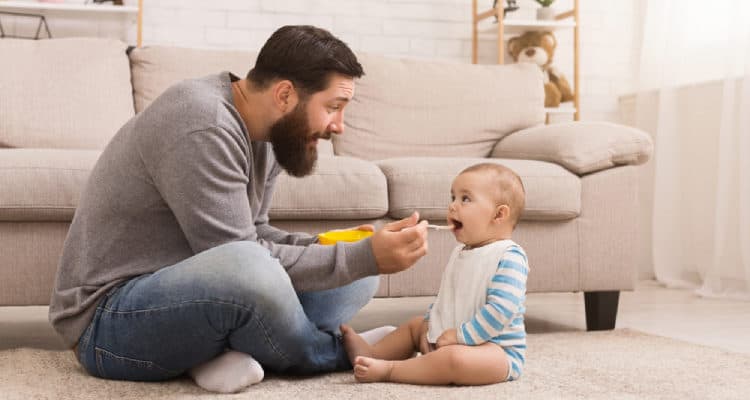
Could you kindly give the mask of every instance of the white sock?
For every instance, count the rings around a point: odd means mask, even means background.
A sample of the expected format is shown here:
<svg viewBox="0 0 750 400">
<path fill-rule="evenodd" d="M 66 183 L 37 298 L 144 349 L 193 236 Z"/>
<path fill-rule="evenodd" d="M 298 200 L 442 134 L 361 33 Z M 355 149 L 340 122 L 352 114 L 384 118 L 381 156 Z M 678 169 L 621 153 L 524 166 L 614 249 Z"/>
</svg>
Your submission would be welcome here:
<svg viewBox="0 0 750 400">
<path fill-rule="evenodd" d="M 359 334 L 368 344 L 373 345 L 379 341 L 390 333 L 397 329 L 395 326 L 386 325 L 381 327 L 376 328 L 363 332 Z"/>
<path fill-rule="evenodd" d="M 261 382 L 264 377 L 264 372 L 260 364 L 251 356 L 247 354 L 231 350 L 205 363 L 190 369 L 189 374 L 195 381 L 197 385 L 209 391 L 221 393 L 234 393 L 248 386 Z"/>
</svg>

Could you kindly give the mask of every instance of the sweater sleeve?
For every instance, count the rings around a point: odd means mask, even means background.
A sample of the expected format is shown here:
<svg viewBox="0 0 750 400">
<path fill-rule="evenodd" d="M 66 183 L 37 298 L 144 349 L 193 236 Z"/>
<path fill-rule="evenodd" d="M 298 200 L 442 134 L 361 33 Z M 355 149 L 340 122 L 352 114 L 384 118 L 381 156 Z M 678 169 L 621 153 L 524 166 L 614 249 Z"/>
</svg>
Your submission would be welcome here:
<svg viewBox="0 0 750 400">
<path fill-rule="evenodd" d="M 487 291 L 487 302 L 474 316 L 470 321 L 462 323 L 457 331 L 458 342 L 467 345 L 480 345 L 501 334 L 504 329 L 514 323 L 516 317 L 524 311 L 523 304 L 525 300 L 526 284 L 529 269 L 527 258 L 520 246 L 513 245 L 505 251 L 498 264 L 497 270 Z"/>
<path fill-rule="evenodd" d="M 353 243 L 340 243 L 333 246 L 324 246 L 297 242 L 274 228 L 261 227 L 259 231 L 254 223 L 247 190 L 249 180 L 247 172 L 250 167 L 240 144 L 230 135 L 224 134 L 220 131 L 202 130 L 190 134 L 161 156 L 153 174 L 154 183 L 176 219 L 188 243 L 195 254 L 228 242 L 245 240 L 254 241 L 267 248 L 286 270 L 295 288 L 300 291 L 323 290 L 343 285 L 364 277 L 377 274 L 377 268 L 369 239 Z M 280 244 L 265 238 L 278 239 L 291 244 Z"/>
</svg>

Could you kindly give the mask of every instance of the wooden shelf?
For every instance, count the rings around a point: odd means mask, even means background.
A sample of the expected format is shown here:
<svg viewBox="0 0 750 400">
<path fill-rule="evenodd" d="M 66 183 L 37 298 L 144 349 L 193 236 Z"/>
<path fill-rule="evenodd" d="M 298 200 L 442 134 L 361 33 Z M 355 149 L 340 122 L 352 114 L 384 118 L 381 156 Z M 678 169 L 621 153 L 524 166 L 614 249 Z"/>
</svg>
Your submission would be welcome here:
<svg viewBox="0 0 750 400">
<path fill-rule="evenodd" d="M 542 20 L 510 19 L 505 19 L 504 24 L 505 32 L 512 34 L 519 34 L 529 30 L 547 30 L 552 31 L 564 29 L 573 29 L 576 25 L 575 21 L 565 20 L 542 21 Z M 497 32 L 497 28 L 494 24 L 485 26 L 478 30 L 482 33 L 490 33 L 494 34 Z"/>
<path fill-rule="evenodd" d="M 53 15 L 94 15 L 98 14 L 127 15 L 132 15 L 136 16 L 137 31 L 137 46 L 141 48 L 142 40 L 143 0 L 138 0 L 138 6 L 124 6 L 108 4 L 60 3 L 45 3 L 29 1 L 0 1 L 0 12 L 24 14 Z"/>
<path fill-rule="evenodd" d="M 573 114 L 577 111 L 575 107 L 571 106 L 561 105 L 562 106 L 552 108 L 550 107 L 545 107 L 544 109 L 547 114 Z"/>
<path fill-rule="evenodd" d="M 0 11 L 21 12 L 68 12 L 85 13 L 89 12 L 96 13 L 111 13 L 116 14 L 120 13 L 129 14 L 137 14 L 139 10 L 138 7 L 128 6 L 117 6 L 109 4 L 93 4 L 55 3 L 45 3 L 21 1 L 0 1 Z"/>
</svg>

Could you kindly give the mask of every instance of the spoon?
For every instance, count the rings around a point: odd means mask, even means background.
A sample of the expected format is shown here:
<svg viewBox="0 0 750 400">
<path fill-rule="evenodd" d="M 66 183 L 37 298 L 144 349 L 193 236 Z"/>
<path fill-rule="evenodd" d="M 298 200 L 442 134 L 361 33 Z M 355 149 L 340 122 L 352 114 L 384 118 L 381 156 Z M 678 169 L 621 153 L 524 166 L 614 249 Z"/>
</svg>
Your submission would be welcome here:
<svg viewBox="0 0 750 400">
<path fill-rule="evenodd" d="M 451 230 L 455 227 L 452 225 L 439 225 L 429 224 L 428 223 L 427 228 L 438 230 Z"/>
</svg>

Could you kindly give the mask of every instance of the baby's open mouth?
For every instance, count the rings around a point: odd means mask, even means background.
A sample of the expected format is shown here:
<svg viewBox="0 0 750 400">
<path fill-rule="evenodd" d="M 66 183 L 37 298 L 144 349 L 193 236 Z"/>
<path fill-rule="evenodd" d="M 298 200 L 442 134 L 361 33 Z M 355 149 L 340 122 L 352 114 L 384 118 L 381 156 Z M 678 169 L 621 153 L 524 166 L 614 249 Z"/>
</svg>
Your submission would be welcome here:
<svg viewBox="0 0 750 400">
<path fill-rule="evenodd" d="M 450 220 L 449 218 L 449 224 L 453 225 L 453 230 L 455 231 L 461 229 L 463 226 L 462 222 L 459 221 L 451 218 Z"/>
</svg>

